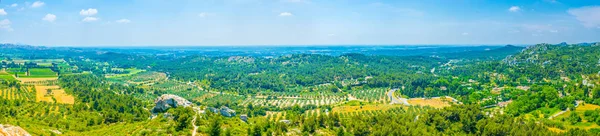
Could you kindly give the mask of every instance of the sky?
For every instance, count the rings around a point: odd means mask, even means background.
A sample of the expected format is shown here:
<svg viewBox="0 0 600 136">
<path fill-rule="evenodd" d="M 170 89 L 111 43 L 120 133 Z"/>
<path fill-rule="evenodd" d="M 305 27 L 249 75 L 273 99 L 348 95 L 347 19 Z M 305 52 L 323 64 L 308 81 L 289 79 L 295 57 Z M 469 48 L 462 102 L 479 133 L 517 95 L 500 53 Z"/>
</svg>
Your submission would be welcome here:
<svg viewBox="0 0 600 136">
<path fill-rule="evenodd" d="M 150 46 L 191 45 L 195 46 L 210 45 L 380 45 L 443 45 L 518 44 L 599 42 L 600 38 L 600 0 L 113 0 L 109 1 L 91 0 L 0 0 L 0 43 L 15 43 L 48 46 Z"/>
</svg>

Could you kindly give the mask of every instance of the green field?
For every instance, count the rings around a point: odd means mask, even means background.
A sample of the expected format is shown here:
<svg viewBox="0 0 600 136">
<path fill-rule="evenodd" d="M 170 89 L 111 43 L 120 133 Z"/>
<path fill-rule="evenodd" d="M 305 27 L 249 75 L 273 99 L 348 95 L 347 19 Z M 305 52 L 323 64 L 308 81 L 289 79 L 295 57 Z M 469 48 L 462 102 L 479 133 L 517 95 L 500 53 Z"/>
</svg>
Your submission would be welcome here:
<svg viewBox="0 0 600 136">
<path fill-rule="evenodd" d="M 17 68 L 9 68 L 5 71 L 11 75 L 13 75 L 17 74 L 19 76 L 26 76 L 26 72 L 25 69 Z"/>
<path fill-rule="evenodd" d="M 27 77 L 56 77 L 56 72 L 55 72 L 48 68 L 31 68 L 30 70 L 29 68 L 30 76 Z"/>
<path fill-rule="evenodd" d="M 10 80 L 8 81 L 12 80 L 16 80 L 13 76 L 9 74 L 4 72 L 0 72 L 0 80 Z"/>
<path fill-rule="evenodd" d="M 124 70 L 128 72 L 125 74 L 116 74 L 109 76 L 105 76 L 108 78 L 114 78 L 128 76 L 134 75 L 141 72 L 143 72 L 146 70 L 142 70 L 134 68 L 129 68 Z"/>
<path fill-rule="evenodd" d="M 28 76 L 26 75 L 26 71 L 25 69 L 17 68 L 8 68 L 7 70 L 8 74 L 12 76 L 13 75 L 16 73 L 19 77 L 25 77 L 36 78 L 40 78 L 57 77 L 56 72 L 53 71 L 49 68 L 31 68 L 29 69 L 30 75 Z"/>
</svg>

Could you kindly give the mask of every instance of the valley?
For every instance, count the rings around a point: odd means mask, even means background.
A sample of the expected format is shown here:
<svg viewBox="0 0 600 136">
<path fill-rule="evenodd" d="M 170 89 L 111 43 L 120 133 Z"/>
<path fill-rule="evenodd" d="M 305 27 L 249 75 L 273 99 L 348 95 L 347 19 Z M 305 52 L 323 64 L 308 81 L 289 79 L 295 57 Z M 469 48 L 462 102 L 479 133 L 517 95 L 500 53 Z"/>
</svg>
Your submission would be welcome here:
<svg viewBox="0 0 600 136">
<path fill-rule="evenodd" d="M 528 133 L 553 135 L 586 134 L 592 135 L 600 133 L 600 98 L 600 51 L 599 43 L 590 46 L 574 44 L 566 45 L 536 44 L 525 47 L 501 46 L 485 51 L 473 51 L 427 55 L 369 55 L 354 53 L 334 55 L 294 53 L 271 57 L 253 56 L 202 56 L 153 48 L 152 51 L 176 54 L 172 56 L 161 56 L 121 49 L 99 53 L 96 49 L 74 48 L 57 50 L 53 48 L 1 44 L 2 69 L 0 78 L 0 123 L 18 126 L 32 135 L 105 135 L 112 134 L 135 135 L 398 135 L 419 134 L 436 135 L 455 134 L 478 135 L 507 135 Z M 38 52 L 46 52 L 56 55 L 31 57 L 34 49 Z M 493 131 L 497 129 L 511 131 Z"/>
</svg>

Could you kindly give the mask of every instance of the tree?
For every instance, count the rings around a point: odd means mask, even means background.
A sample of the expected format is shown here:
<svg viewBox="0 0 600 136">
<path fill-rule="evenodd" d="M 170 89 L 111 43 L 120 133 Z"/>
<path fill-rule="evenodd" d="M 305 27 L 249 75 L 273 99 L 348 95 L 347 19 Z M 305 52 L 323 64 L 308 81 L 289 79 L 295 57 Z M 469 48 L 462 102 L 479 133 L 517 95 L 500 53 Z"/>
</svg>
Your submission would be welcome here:
<svg viewBox="0 0 600 136">
<path fill-rule="evenodd" d="M 575 112 L 571 112 L 571 113 L 567 119 L 569 123 L 574 124 L 575 124 L 582 121 L 582 118 Z"/>
<path fill-rule="evenodd" d="M 221 132 L 221 119 L 217 117 L 218 118 L 214 118 L 212 123 L 211 124 L 209 134 L 212 136 L 219 136 Z"/>
</svg>

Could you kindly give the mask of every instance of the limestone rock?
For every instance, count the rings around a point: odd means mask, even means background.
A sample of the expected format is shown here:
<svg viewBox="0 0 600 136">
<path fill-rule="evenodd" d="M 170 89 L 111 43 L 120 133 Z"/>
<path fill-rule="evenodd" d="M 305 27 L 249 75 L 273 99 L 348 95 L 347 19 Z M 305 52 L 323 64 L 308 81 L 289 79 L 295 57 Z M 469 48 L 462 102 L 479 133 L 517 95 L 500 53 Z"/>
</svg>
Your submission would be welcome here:
<svg viewBox="0 0 600 136">
<path fill-rule="evenodd" d="M 32 136 L 29 133 L 20 127 L 19 126 L 5 125 L 0 124 L 0 136 Z"/>
<path fill-rule="evenodd" d="M 177 107 L 186 107 L 191 106 L 192 103 L 189 101 L 183 98 L 176 95 L 168 94 L 164 94 L 156 99 L 155 102 L 156 106 L 153 109 L 153 111 L 165 111 L 172 107 L 174 108 Z"/>
</svg>

